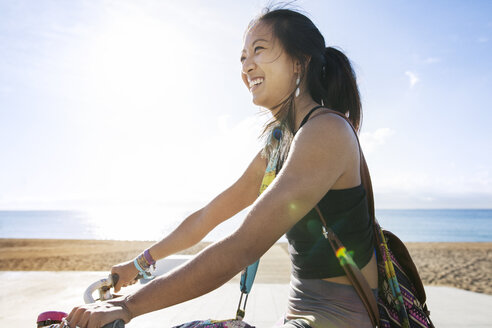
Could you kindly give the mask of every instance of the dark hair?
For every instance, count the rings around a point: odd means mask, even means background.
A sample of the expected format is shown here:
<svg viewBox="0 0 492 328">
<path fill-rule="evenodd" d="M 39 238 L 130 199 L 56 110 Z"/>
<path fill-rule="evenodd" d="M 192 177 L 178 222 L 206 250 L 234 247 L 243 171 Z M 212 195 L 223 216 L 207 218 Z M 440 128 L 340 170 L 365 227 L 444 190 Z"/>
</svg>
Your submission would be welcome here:
<svg viewBox="0 0 492 328">
<path fill-rule="evenodd" d="M 274 9 L 266 8 L 263 13 L 249 24 L 249 28 L 260 22 L 268 24 L 272 29 L 273 34 L 280 42 L 286 53 L 301 64 L 301 80 L 305 79 L 308 90 L 313 100 L 331 109 L 346 115 L 356 130 L 359 132 L 362 112 L 360 98 L 355 75 L 349 60 L 342 52 L 332 47 L 325 47 L 325 41 L 319 30 L 309 18 L 299 12 L 288 9 Z M 281 151 L 281 159 L 285 159 L 295 130 L 294 89 L 289 97 L 277 106 L 281 108 L 277 111 L 275 119 L 267 124 L 263 133 L 264 137 L 270 135 L 275 126 L 280 125 L 283 131 L 283 151 Z M 266 149 L 268 155 L 271 155 L 270 150 Z"/>
</svg>

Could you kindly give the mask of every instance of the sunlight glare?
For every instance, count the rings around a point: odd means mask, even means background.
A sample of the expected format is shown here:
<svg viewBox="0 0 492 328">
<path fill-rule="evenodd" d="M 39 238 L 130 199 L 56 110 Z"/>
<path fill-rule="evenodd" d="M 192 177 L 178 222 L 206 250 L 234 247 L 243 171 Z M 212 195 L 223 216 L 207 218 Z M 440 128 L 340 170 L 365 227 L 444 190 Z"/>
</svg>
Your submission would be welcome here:
<svg viewBox="0 0 492 328">
<path fill-rule="evenodd" d="M 175 228 L 181 222 L 183 215 L 178 208 L 167 207 L 166 209 L 158 207 L 132 206 L 123 206 L 119 207 L 107 207 L 88 210 L 90 226 L 94 227 L 94 231 L 91 231 L 95 239 L 139 240 L 159 240 Z"/>
</svg>

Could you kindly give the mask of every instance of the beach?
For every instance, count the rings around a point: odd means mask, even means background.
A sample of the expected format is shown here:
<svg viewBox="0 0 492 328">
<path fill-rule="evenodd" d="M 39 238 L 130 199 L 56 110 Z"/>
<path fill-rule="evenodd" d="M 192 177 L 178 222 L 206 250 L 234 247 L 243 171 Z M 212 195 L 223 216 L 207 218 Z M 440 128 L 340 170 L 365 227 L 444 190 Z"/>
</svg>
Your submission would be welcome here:
<svg viewBox="0 0 492 328">
<path fill-rule="evenodd" d="M 153 244 L 153 241 L 78 240 L 44 239 L 0 239 L 0 271 L 109 271 L 112 265 L 132 259 L 143 250 Z M 424 285 L 447 286 L 485 294 L 492 295 L 492 242 L 465 242 L 461 243 L 443 242 L 410 242 L 406 244 L 423 280 Z M 277 243 L 262 257 L 257 277 L 257 283 L 275 283 L 284 284 L 289 282 L 290 264 L 285 243 Z M 182 252 L 178 254 L 196 254 L 211 243 L 203 242 Z M 238 280 L 237 276 L 232 280 Z"/>
</svg>

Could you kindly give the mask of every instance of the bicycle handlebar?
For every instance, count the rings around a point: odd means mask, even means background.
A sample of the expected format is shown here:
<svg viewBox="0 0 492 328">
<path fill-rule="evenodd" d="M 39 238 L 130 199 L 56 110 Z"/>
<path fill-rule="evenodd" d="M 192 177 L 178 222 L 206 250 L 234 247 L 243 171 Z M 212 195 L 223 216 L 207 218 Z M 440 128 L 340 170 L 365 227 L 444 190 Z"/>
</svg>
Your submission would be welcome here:
<svg viewBox="0 0 492 328">
<path fill-rule="evenodd" d="M 112 295 L 109 289 L 114 286 L 117 282 L 119 278 L 117 274 L 113 275 L 110 274 L 107 278 L 97 281 L 90 285 L 86 290 L 84 294 L 84 302 L 87 304 L 94 303 L 95 301 L 92 295 L 97 289 L 99 292 L 99 300 L 107 300 L 112 298 Z"/>
<path fill-rule="evenodd" d="M 119 276 L 116 274 L 109 274 L 108 278 L 102 279 L 93 283 L 87 288 L 84 294 L 84 302 L 87 304 L 96 302 L 95 301 L 92 295 L 97 289 L 99 292 L 100 300 L 107 300 L 112 298 L 112 295 L 109 289 L 115 286 L 119 279 Z M 124 321 L 119 319 L 104 326 L 101 328 L 124 328 L 125 326 Z"/>
<path fill-rule="evenodd" d="M 111 323 L 107 324 L 101 328 L 124 328 L 125 326 L 125 324 L 123 320 L 119 319 Z"/>
</svg>

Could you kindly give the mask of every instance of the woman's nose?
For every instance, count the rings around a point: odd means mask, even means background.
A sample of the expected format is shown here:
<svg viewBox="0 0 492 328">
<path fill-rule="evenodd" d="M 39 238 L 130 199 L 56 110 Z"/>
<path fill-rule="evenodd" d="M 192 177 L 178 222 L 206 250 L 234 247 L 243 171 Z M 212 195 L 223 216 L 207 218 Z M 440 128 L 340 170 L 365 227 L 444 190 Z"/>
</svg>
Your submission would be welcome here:
<svg viewBox="0 0 492 328">
<path fill-rule="evenodd" d="M 243 62 L 242 65 L 242 71 L 245 75 L 246 74 L 251 71 L 255 68 L 255 64 L 253 59 L 249 57 L 246 57 Z"/>
</svg>

